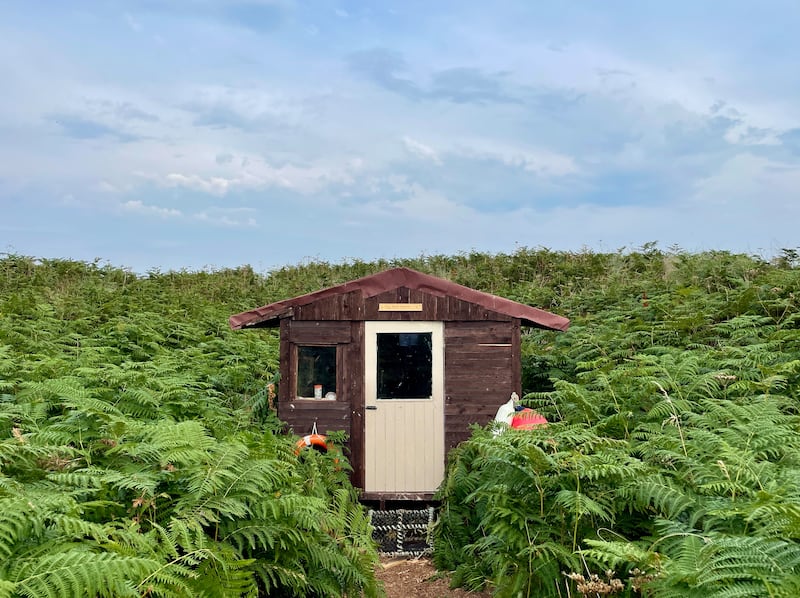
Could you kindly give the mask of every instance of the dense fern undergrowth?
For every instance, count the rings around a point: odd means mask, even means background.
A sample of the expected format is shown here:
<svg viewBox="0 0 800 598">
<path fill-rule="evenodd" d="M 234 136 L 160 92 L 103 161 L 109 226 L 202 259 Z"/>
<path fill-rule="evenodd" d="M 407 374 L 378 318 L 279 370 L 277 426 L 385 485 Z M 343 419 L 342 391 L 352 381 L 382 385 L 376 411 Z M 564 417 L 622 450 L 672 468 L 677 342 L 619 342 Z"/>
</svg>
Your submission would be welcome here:
<svg viewBox="0 0 800 598">
<path fill-rule="evenodd" d="M 293 439 L 284 434 L 270 407 L 269 385 L 277 371 L 278 340 L 269 332 L 232 333 L 227 327 L 227 315 L 278 298 L 268 281 L 246 268 L 213 272 L 151 273 L 143 278 L 110 266 L 8 255 L 0 260 L 0 596 L 184 596 L 188 597 L 381 595 L 373 572 L 377 558 L 366 515 L 348 481 L 346 463 L 314 452 L 295 456 Z"/>
<path fill-rule="evenodd" d="M 366 516 L 347 480 L 347 464 L 316 453 L 298 455 L 271 407 L 269 387 L 278 370 L 278 338 L 270 331 L 230 332 L 226 318 L 233 313 L 400 265 L 407 266 L 571 317 L 568 333 L 530 331 L 523 336 L 523 401 L 548 416 L 548 427 L 522 432 L 476 428 L 472 439 L 451 452 L 434 543 L 436 564 L 467 588 L 489 587 L 497 596 L 795 596 L 800 594 L 800 418 L 797 413 L 800 378 L 800 270 L 793 249 L 772 260 L 723 252 L 691 253 L 649 245 L 626 253 L 564 252 L 522 248 L 510 255 L 474 253 L 377 262 L 307 263 L 260 275 L 248 267 L 192 272 L 151 272 L 141 276 L 107 264 L 0 255 L 0 596 L 377 596 L 382 592 L 373 574 L 377 559 Z"/>
<path fill-rule="evenodd" d="M 635 254 L 560 256 L 564 265 L 548 296 L 523 284 L 516 287 L 519 298 L 532 298 L 573 318 L 571 331 L 560 335 L 530 335 L 526 339 L 527 404 L 544 414 L 551 424 L 531 431 L 480 429 L 450 455 L 447 478 L 439 494 L 444 503 L 435 536 L 436 566 L 454 571 L 454 582 L 472 588 L 491 587 L 496 596 L 792 597 L 800 595 L 800 485 L 800 273 L 793 250 L 771 262 L 719 252 L 693 255 L 647 248 Z"/>
</svg>

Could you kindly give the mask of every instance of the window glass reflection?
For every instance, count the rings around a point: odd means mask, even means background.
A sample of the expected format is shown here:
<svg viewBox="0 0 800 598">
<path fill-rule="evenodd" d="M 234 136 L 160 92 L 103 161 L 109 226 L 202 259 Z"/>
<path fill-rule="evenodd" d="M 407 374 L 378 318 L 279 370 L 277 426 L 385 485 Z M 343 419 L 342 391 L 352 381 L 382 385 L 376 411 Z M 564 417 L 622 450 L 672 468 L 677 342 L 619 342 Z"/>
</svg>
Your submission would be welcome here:
<svg viewBox="0 0 800 598">
<path fill-rule="evenodd" d="M 336 393 L 336 346 L 298 346 L 297 392 L 297 396 L 307 398 L 323 398 L 329 392 Z"/>
<path fill-rule="evenodd" d="M 377 338 L 377 391 L 379 399 L 401 399 L 430 398 L 432 394 L 432 332 L 424 333 L 378 333 Z"/>
</svg>

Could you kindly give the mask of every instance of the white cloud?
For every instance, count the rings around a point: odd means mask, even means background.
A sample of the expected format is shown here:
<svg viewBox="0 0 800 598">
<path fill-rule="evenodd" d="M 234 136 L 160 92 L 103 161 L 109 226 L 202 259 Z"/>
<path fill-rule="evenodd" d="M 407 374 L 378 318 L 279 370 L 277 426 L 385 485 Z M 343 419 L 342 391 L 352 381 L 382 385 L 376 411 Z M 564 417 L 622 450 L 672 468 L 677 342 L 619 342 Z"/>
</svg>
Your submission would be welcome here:
<svg viewBox="0 0 800 598">
<path fill-rule="evenodd" d="M 120 209 L 126 212 L 145 215 L 156 216 L 163 218 L 171 218 L 183 216 L 183 213 L 179 210 L 171 208 L 165 208 L 153 205 L 148 205 L 139 200 L 130 200 L 120 204 Z"/>
<path fill-rule="evenodd" d="M 130 200 L 118 204 L 118 208 L 124 212 L 167 219 L 172 218 L 189 218 L 193 220 L 218 227 L 235 228 L 252 228 L 258 225 L 255 215 L 255 210 L 251 208 L 231 208 L 209 207 L 190 214 L 174 208 L 167 208 L 145 203 L 139 200 Z"/>
<path fill-rule="evenodd" d="M 379 200 L 372 203 L 366 210 L 374 214 L 389 218 L 399 217 L 415 222 L 424 222 L 430 224 L 445 222 L 453 223 L 462 221 L 475 212 L 470 208 L 450 199 L 441 193 L 427 189 L 418 184 L 411 184 L 405 187 L 406 197 L 396 201 Z"/>
<path fill-rule="evenodd" d="M 621 248 L 635 248 L 656 240 L 662 248 L 676 245 L 690 251 L 725 249 L 754 252 L 777 247 L 791 246 L 792 223 L 775 222 L 768 233 L 773 240 L 771 247 L 764 247 L 765 232 L 759 223 L 749 225 L 746 206 L 731 213 L 721 215 L 718 207 L 702 203 L 693 205 L 681 202 L 663 204 L 606 206 L 586 203 L 553 209 L 524 207 L 508 211 L 487 212 L 460 204 L 452 197 L 414 185 L 406 197 L 396 202 L 382 201 L 348 209 L 338 221 L 358 230 L 358 255 L 390 257 L 437 253 L 454 253 L 473 249 L 490 252 L 511 251 L 520 246 L 577 251 L 587 247 L 600 251 L 614 251 Z M 402 241 L 398 241 L 396 231 L 402 231 Z M 389 230 L 396 232 L 387 237 Z"/>
<path fill-rule="evenodd" d="M 211 85 L 200 86 L 193 85 L 177 92 L 184 98 L 180 101 L 188 112 L 196 114 L 196 122 L 202 125 L 248 129 L 267 127 L 292 127 L 301 126 L 306 120 L 309 107 L 303 99 L 271 86 L 250 84 L 237 86 Z"/>
<path fill-rule="evenodd" d="M 489 139 L 467 139 L 451 150 L 453 153 L 467 157 L 481 159 L 498 161 L 510 167 L 517 168 L 545 177 L 560 177 L 579 173 L 579 168 L 572 157 L 545 149 L 516 146 Z"/>
<path fill-rule="evenodd" d="M 124 15 L 125 20 L 128 25 L 133 31 L 139 33 L 142 29 L 142 27 L 138 20 L 135 19 L 131 14 L 126 12 Z"/>
<path fill-rule="evenodd" d="M 308 165 L 298 165 L 289 163 L 276 167 L 257 156 L 245 156 L 239 165 L 232 163 L 219 164 L 215 157 L 213 161 L 219 174 L 210 176 L 202 176 L 198 174 L 173 172 L 164 175 L 139 173 L 144 178 L 156 181 L 163 186 L 175 188 L 181 187 L 214 195 L 223 196 L 232 192 L 264 189 L 274 187 L 290 190 L 307 195 L 313 194 L 335 185 L 353 185 L 359 173 L 363 168 L 363 161 L 357 159 L 336 157 L 332 160 L 322 161 Z"/>
<path fill-rule="evenodd" d="M 652 57 L 646 58 L 618 48 L 614 39 L 592 40 L 591 36 L 573 41 L 556 54 L 547 50 L 548 41 L 523 42 L 503 36 L 483 38 L 483 56 L 503 58 L 489 58 L 485 68 L 507 70 L 516 74 L 516 82 L 534 89 L 565 90 L 627 104 L 631 109 L 638 105 L 650 111 L 664 108 L 673 104 L 692 113 L 706 116 L 710 114 L 710 108 L 722 99 L 730 106 L 735 107 L 746 125 L 758 128 L 782 129 L 800 126 L 800 111 L 796 103 L 753 88 L 759 73 L 743 71 L 739 66 L 728 62 L 728 54 L 718 53 L 692 54 L 692 62 L 678 58 L 666 62 Z"/>
<path fill-rule="evenodd" d="M 97 183 L 94 187 L 95 190 L 104 193 L 114 193 L 118 191 L 117 187 L 116 187 L 107 181 L 103 180 Z"/>
<path fill-rule="evenodd" d="M 254 210 L 250 208 L 218 208 L 214 207 L 197 213 L 193 217 L 197 220 L 217 226 L 232 228 L 253 228 L 258 226 L 257 221 L 253 215 Z"/>
<path fill-rule="evenodd" d="M 755 216 L 759 213 L 763 215 L 761 219 L 769 222 L 774 219 L 779 221 L 774 223 L 779 225 L 790 217 L 800 222 L 800 204 L 795 197 L 800 186 L 800 164 L 782 162 L 749 153 L 743 153 L 734 156 L 721 165 L 717 171 L 695 183 L 695 192 L 691 199 L 693 202 L 716 206 L 722 209 L 729 210 L 736 207 L 747 206 L 752 208 Z"/>
<path fill-rule="evenodd" d="M 217 195 L 222 195 L 226 194 L 232 185 L 236 184 L 237 180 L 220 177 L 207 177 L 205 178 L 195 174 L 186 175 L 178 173 L 169 173 L 163 179 L 165 185 L 169 187 L 185 187 L 194 190 Z"/>
<path fill-rule="evenodd" d="M 402 139 L 404 145 L 407 150 L 414 155 L 430 161 L 438 165 L 442 163 L 437 153 L 434 149 L 427 145 L 408 136 L 404 136 Z"/>
</svg>

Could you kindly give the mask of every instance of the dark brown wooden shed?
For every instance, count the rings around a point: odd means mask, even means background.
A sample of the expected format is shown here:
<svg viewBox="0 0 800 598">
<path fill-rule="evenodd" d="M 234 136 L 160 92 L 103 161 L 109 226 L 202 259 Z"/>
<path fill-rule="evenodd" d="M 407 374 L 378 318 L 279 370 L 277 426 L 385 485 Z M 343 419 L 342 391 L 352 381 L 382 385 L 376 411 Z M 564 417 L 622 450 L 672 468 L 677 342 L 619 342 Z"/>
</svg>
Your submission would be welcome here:
<svg viewBox="0 0 800 598">
<path fill-rule="evenodd" d="M 230 317 L 231 328 L 280 327 L 280 381 L 277 405 L 278 415 L 299 435 L 309 434 L 315 422 L 320 433 L 341 429 L 348 434 L 353 484 L 362 490 L 363 499 L 430 499 L 442 479 L 447 451 L 469 436 L 469 424 L 489 422 L 512 392 L 521 393 L 521 326 L 566 331 L 570 320 L 551 313 L 406 268 L 396 268 L 315 292 L 253 309 Z"/>
</svg>

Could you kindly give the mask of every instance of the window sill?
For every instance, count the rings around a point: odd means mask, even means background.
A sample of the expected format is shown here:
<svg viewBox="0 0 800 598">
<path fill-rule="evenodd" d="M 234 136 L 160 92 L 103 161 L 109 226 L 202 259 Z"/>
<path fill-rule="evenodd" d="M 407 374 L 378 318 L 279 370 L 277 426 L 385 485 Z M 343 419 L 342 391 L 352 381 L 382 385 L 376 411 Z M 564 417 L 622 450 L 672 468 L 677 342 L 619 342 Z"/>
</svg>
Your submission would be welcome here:
<svg viewBox="0 0 800 598">
<path fill-rule="evenodd" d="M 325 398 L 303 397 L 295 397 L 294 400 L 304 402 L 336 402 L 337 398 Z"/>
</svg>

